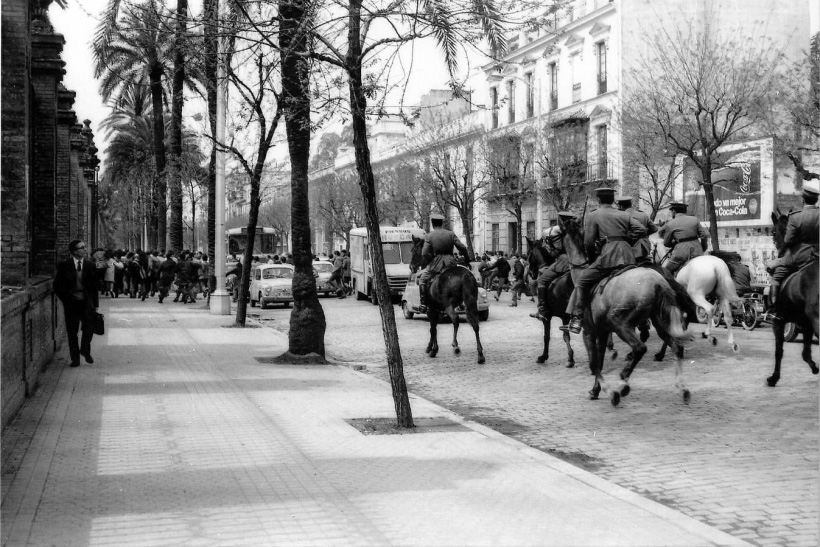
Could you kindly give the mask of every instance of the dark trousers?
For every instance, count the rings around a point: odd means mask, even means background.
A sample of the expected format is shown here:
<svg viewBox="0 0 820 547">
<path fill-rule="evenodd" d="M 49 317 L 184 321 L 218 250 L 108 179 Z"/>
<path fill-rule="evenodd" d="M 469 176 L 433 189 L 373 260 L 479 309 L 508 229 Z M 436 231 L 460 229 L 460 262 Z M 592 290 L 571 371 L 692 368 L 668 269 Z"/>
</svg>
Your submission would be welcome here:
<svg viewBox="0 0 820 547">
<path fill-rule="evenodd" d="M 590 300 L 590 294 L 593 288 L 598 282 L 606 277 L 617 268 L 588 267 L 581 272 L 575 284 L 574 293 L 575 299 L 573 309 L 566 309 L 567 313 L 578 316 L 582 316 L 585 308 L 588 307 Z M 571 297 L 570 302 L 573 302 Z"/>
<path fill-rule="evenodd" d="M 86 300 L 81 301 L 69 300 L 63 303 L 66 328 L 69 345 L 70 355 L 72 362 L 78 362 L 81 354 L 86 355 L 90 354 L 91 341 L 93 336 L 93 329 L 89 315 L 92 310 Z M 82 335 L 81 340 L 78 340 L 78 334 L 82 329 Z"/>
</svg>

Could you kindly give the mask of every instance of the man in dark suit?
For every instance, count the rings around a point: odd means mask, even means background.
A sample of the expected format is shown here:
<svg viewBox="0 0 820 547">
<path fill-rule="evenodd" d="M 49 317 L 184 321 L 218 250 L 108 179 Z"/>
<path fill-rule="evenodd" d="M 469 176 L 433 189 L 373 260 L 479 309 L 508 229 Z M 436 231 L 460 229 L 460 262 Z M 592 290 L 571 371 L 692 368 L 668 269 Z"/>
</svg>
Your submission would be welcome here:
<svg viewBox="0 0 820 547">
<path fill-rule="evenodd" d="M 80 363 L 79 358 L 82 354 L 88 364 L 94 363 L 91 353 L 91 342 L 93 335 L 93 327 L 90 315 L 98 309 L 98 283 L 97 272 L 95 264 L 86 258 L 88 252 L 85 243 L 80 240 L 74 240 L 69 243 L 70 257 L 58 263 L 53 285 L 55 294 L 63 304 L 71 359 L 71 367 L 77 367 Z M 78 343 L 78 333 L 82 323 L 82 338 Z"/>
</svg>

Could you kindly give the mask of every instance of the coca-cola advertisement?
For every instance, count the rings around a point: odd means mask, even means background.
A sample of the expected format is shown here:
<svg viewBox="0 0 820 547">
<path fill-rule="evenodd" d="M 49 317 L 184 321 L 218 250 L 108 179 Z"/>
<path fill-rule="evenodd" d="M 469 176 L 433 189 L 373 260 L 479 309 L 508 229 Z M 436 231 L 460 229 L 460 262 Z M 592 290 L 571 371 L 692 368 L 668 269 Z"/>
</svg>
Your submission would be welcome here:
<svg viewBox="0 0 820 547">
<path fill-rule="evenodd" d="M 761 219 L 761 150 L 759 146 L 741 148 L 721 154 L 719 168 L 712 170 L 712 180 L 715 210 L 718 221 L 748 221 Z M 689 211 L 703 220 L 708 218 L 705 203 L 705 193 L 701 185 L 702 178 L 699 169 L 690 164 L 684 171 L 684 184 L 686 200 L 689 206 Z"/>
</svg>

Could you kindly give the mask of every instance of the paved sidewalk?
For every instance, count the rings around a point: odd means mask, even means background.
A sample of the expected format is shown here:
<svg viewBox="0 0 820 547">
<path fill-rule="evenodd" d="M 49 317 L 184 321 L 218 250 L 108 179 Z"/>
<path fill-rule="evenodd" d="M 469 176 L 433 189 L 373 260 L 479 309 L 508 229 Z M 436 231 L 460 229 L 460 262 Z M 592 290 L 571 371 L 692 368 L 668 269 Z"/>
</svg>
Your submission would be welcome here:
<svg viewBox="0 0 820 547">
<path fill-rule="evenodd" d="M 468 422 L 429 401 L 410 396 L 415 419 L 449 418 L 462 426 L 406 435 L 364 435 L 344 420 L 395 416 L 389 385 L 344 366 L 267 365 L 258 358 L 278 356 L 288 348 L 285 335 L 268 328 L 234 329 L 232 317 L 211 315 L 198 303 L 195 307 L 125 299 L 101 301 L 108 332 L 94 341 L 94 364 L 71 369 L 64 360 L 51 365 L 41 387 L 3 434 L 2 497 L 2 546 L 286 545 L 553 546 L 680 546 L 747 545 L 740 540 L 475 423 Z"/>
</svg>

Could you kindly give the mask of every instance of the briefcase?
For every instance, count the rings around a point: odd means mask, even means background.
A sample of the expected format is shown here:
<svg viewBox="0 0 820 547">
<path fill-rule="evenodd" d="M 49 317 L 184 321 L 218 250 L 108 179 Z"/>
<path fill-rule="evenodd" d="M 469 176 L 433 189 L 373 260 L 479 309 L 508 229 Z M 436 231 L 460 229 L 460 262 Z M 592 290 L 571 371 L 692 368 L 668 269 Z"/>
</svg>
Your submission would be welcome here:
<svg viewBox="0 0 820 547">
<path fill-rule="evenodd" d="M 105 333 L 104 315 L 96 312 L 92 312 L 91 317 L 92 329 L 94 334 L 99 335 L 104 335 Z"/>
</svg>

